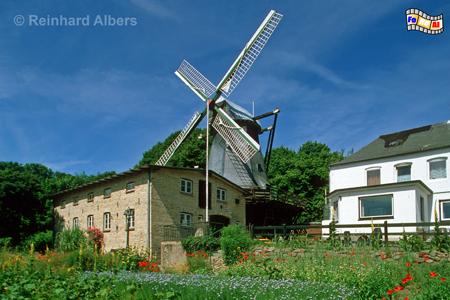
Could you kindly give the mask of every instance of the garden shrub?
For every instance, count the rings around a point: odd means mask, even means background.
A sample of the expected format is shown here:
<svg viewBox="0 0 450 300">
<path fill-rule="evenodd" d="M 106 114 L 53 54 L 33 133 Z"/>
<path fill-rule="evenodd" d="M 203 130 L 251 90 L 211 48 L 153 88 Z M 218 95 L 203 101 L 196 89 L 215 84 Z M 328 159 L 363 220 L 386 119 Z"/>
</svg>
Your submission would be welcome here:
<svg viewBox="0 0 450 300">
<path fill-rule="evenodd" d="M 99 252 L 103 248 L 104 242 L 104 237 L 103 232 L 99 229 L 95 227 L 89 227 L 87 231 L 88 235 L 88 242 L 94 246 L 96 251 Z"/>
<path fill-rule="evenodd" d="M 399 241 L 398 243 L 401 249 L 408 252 L 418 252 L 424 250 L 426 245 L 422 238 L 416 235 L 407 235 L 404 233 L 402 237 Z"/>
<path fill-rule="evenodd" d="M 71 229 L 65 229 L 62 231 L 57 233 L 56 237 L 55 248 L 61 251 L 72 251 L 77 250 L 81 247 L 85 247 L 87 244 L 87 238 L 85 232 L 77 228 Z"/>
<path fill-rule="evenodd" d="M 219 239 L 211 235 L 205 235 L 203 236 L 191 236 L 186 238 L 182 240 L 182 245 L 184 250 L 188 253 L 193 253 L 199 251 L 204 251 L 208 253 L 211 253 L 216 251 L 220 248 Z"/>
<path fill-rule="evenodd" d="M 136 248 L 130 247 L 128 248 L 120 249 L 115 252 L 114 255 L 117 259 L 117 264 L 118 268 L 122 270 L 133 271 L 138 270 L 139 262 L 149 260 L 150 256 L 148 252 L 144 250 L 140 250 Z"/>
<path fill-rule="evenodd" d="M 222 229 L 220 241 L 220 245 L 223 252 L 224 263 L 227 265 L 231 265 L 239 261 L 241 257 L 241 253 L 249 250 L 251 245 L 252 241 L 248 233 L 245 229 L 238 225 L 230 225 Z"/>
<path fill-rule="evenodd" d="M 30 249 L 32 243 L 34 245 L 34 249 L 37 251 L 42 253 L 46 251 L 47 248 L 52 248 L 53 244 L 53 232 L 50 230 L 46 230 L 48 231 L 39 232 L 32 235 L 25 240 L 22 244 L 23 248 L 26 249 Z"/>
<path fill-rule="evenodd" d="M 12 238 L 10 237 L 3 237 L 1 238 L 0 239 L 0 248 L 8 248 L 11 244 Z"/>
<path fill-rule="evenodd" d="M 435 216 L 434 234 L 433 238 L 431 242 L 432 246 L 438 250 L 443 251 L 449 251 L 450 249 L 450 239 L 447 232 L 443 232 L 440 228 L 439 223 L 436 217 Z"/>
</svg>

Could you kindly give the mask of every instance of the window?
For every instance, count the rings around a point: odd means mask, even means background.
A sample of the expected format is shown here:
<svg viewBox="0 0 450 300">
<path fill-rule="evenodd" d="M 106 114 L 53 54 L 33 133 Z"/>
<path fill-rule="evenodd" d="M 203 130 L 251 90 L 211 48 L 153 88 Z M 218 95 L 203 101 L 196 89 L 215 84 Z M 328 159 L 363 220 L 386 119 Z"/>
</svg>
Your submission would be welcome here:
<svg viewBox="0 0 450 300">
<path fill-rule="evenodd" d="M 437 159 L 429 160 L 430 179 L 446 178 L 447 177 L 446 170 L 446 158 L 435 158 Z"/>
<path fill-rule="evenodd" d="M 235 204 L 238 205 L 240 204 L 240 199 L 236 198 L 235 200 Z"/>
<path fill-rule="evenodd" d="M 186 213 L 182 212 L 181 214 L 180 212 L 180 225 L 183 226 L 192 226 L 192 214 L 188 213 Z"/>
<path fill-rule="evenodd" d="M 223 188 L 218 188 L 217 191 L 217 200 L 220 201 L 226 201 L 226 190 L 222 189 Z"/>
<path fill-rule="evenodd" d="M 135 213 L 134 209 L 130 209 L 129 212 L 129 214 L 127 216 L 127 221 L 128 227 L 129 229 L 133 229 L 135 226 Z"/>
<path fill-rule="evenodd" d="M 397 167 L 397 182 L 411 181 L 411 165 L 400 165 L 398 166 Z"/>
<path fill-rule="evenodd" d="M 88 215 L 87 218 L 87 225 L 88 229 L 90 227 L 94 227 L 94 216 L 92 215 Z"/>
<path fill-rule="evenodd" d="M 87 201 L 90 202 L 92 202 L 94 199 L 94 193 L 90 192 L 91 193 L 88 193 L 87 197 Z"/>
<path fill-rule="evenodd" d="M 359 198 L 360 204 L 360 218 L 384 217 L 393 217 L 393 213 L 392 209 L 393 205 L 393 195 L 379 195 L 375 196 L 361 197 Z"/>
<path fill-rule="evenodd" d="M 187 179 L 181 179 L 180 187 L 180 191 L 184 193 L 188 193 L 191 194 L 192 192 L 192 181 Z"/>
<path fill-rule="evenodd" d="M 425 221 L 425 208 L 424 197 L 420 196 L 419 202 L 419 206 L 420 220 L 421 222 Z"/>
<path fill-rule="evenodd" d="M 126 185 L 126 192 L 133 192 L 135 188 L 135 186 L 134 182 L 128 182 Z"/>
<path fill-rule="evenodd" d="M 375 185 L 379 185 L 380 183 L 380 169 L 369 169 L 371 170 L 367 170 L 367 184 L 368 186 Z"/>
<path fill-rule="evenodd" d="M 78 217 L 74 217 L 76 218 L 73 218 L 73 228 L 79 228 L 79 221 Z"/>
<path fill-rule="evenodd" d="M 108 198 L 111 197 L 112 190 L 111 188 L 107 188 L 105 189 L 104 190 L 104 198 Z"/>
<path fill-rule="evenodd" d="M 112 230 L 111 229 L 111 214 L 108 212 L 107 212 L 103 214 L 103 230 L 106 231 Z"/>
<path fill-rule="evenodd" d="M 450 200 L 441 200 L 440 203 L 441 206 L 440 209 L 441 216 L 440 217 L 441 220 L 450 220 Z"/>
</svg>

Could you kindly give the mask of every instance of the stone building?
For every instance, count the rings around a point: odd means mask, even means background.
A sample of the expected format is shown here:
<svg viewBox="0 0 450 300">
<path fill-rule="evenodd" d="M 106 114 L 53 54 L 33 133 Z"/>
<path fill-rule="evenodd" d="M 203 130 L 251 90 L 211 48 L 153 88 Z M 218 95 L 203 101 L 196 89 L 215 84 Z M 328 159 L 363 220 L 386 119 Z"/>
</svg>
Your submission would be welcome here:
<svg viewBox="0 0 450 300">
<path fill-rule="evenodd" d="M 84 229 L 95 227 L 103 230 L 105 250 L 119 249 L 126 247 L 127 236 L 126 223 L 127 217 L 129 226 L 128 237 L 130 246 L 150 249 L 154 255 L 159 256 L 160 242 L 165 239 L 168 233 L 175 233 L 181 236 L 183 231 L 199 231 L 199 224 L 204 224 L 206 199 L 205 194 L 205 169 L 152 166 L 144 166 L 103 179 L 92 182 L 73 189 L 63 191 L 55 195 L 55 210 L 57 229 L 77 227 Z M 211 223 L 234 224 L 245 224 L 245 201 L 246 191 L 240 187 L 214 172 L 210 170 L 209 214 Z M 128 208 L 129 217 L 124 216 Z"/>
</svg>

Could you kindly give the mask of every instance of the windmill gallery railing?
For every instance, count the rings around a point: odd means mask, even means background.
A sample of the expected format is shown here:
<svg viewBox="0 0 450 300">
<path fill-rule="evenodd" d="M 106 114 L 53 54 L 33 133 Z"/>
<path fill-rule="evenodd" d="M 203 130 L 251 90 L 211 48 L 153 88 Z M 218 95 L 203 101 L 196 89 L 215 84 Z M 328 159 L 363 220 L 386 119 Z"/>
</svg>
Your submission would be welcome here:
<svg viewBox="0 0 450 300">
<path fill-rule="evenodd" d="M 383 223 L 353 224 L 343 224 L 335 223 L 334 227 L 336 230 L 335 236 L 353 236 L 360 237 L 370 235 L 372 231 L 377 232 L 382 236 L 385 242 L 389 242 L 389 236 L 401 236 L 404 232 L 409 235 L 417 235 L 422 236 L 424 240 L 434 234 L 434 230 L 435 222 L 403 223 L 391 223 L 384 221 Z M 320 238 L 328 236 L 331 225 L 322 225 L 318 223 L 316 224 L 294 225 L 264 226 L 257 226 L 249 225 L 248 228 L 251 236 L 255 238 L 260 237 L 265 237 L 272 238 L 278 236 L 288 237 L 295 235 L 307 235 Z M 450 221 L 440 221 L 438 223 L 439 227 L 450 226 Z M 366 229 L 365 232 L 351 232 L 358 228 L 362 229 Z M 447 233 L 447 228 L 440 228 L 440 230 Z"/>
</svg>

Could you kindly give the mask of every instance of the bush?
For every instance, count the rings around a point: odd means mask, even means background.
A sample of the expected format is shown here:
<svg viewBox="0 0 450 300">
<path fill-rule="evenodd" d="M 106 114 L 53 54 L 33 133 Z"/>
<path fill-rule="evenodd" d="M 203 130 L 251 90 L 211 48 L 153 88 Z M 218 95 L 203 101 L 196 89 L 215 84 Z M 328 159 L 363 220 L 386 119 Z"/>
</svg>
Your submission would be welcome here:
<svg viewBox="0 0 450 300">
<path fill-rule="evenodd" d="M 57 233 L 56 237 L 55 248 L 61 251 L 71 251 L 78 250 L 82 246 L 86 248 L 87 244 L 87 236 L 83 230 L 76 228 L 71 229 L 65 229 L 62 231 Z"/>
<path fill-rule="evenodd" d="M 96 251 L 99 252 L 101 251 L 104 245 L 104 237 L 103 232 L 99 229 L 95 227 L 89 227 L 87 231 L 88 235 L 88 239 L 90 244 L 94 247 L 95 247 Z"/>
<path fill-rule="evenodd" d="M 4 237 L 0 238 L 0 248 L 5 248 L 5 249 L 10 247 L 12 239 L 11 237 Z"/>
<path fill-rule="evenodd" d="M 422 238 L 416 235 L 409 235 L 403 234 L 403 238 L 399 240 L 399 245 L 402 250 L 409 252 L 418 252 L 424 250 L 426 245 Z"/>
<path fill-rule="evenodd" d="M 236 263 L 241 257 L 241 253 L 248 251 L 251 245 L 252 241 L 248 233 L 245 229 L 238 225 L 230 225 L 222 229 L 222 235 L 221 233 L 220 243 L 223 254 L 224 261 L 226 265 L 231 265 Z"/>
<path fill-rule="evenodd" d="M 48 248 L 52 248 L 53 244 L 53 232 L 50 230 L 46 230 L 48 231 L 40 232 L 36 233 L 29 237 L 23 242 L 22 246 L 26 249 L 30 249 L 31 244 L 33 244 L 36 251 L 43 253 Z"/>
<path fill-rule="evenodd" d="M 188 253 L 193 253 L 199 251 L 204 251 L 208 253 L 211 253 L 217 251 L 220 247 L 219 240 L 216 238 L 210 235 L 206 235 L 202 236 L 197 236 L 199 237 L 192 236 L 185 238 L 182 242 L 183 249 Z"/>
<path fill-rule="evenodd" d="M 115 257 L 116 255 L 118 267 L 120 270 L 135 271 L 139 269 L 139 262 L 144 261 L 151 260 L 150 254 L 144 250 L 140 250 L 136 248 L 130 248 L 132 247 L 118 250 L 114 254 Z"/>
</svg>

